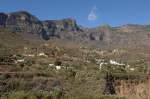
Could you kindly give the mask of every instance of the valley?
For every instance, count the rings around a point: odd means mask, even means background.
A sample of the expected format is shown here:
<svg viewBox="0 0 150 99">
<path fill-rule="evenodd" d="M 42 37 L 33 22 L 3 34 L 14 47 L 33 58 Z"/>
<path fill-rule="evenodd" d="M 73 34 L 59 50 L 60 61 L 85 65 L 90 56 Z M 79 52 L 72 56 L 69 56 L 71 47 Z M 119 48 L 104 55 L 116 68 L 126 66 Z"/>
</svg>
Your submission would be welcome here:
<svg viewBox="0 0 150 99">
<path fill-rule="evenodd" d="M 108 25 L 101 26 L 96 28 L 84 28 L 79 26 L 74 19 L 51 20 L 41 21 L 37 18 L 29 13 L 25 11 L 17 11 L 19 12 L 7 13 L 9 14 L 0 13 L 0 99 L 150 99 L 150 50 L 149 52 L 150 44 L 150 25 L 142 25 L 130 24 L 118 27 L 112 27 Z"/>
</svg>

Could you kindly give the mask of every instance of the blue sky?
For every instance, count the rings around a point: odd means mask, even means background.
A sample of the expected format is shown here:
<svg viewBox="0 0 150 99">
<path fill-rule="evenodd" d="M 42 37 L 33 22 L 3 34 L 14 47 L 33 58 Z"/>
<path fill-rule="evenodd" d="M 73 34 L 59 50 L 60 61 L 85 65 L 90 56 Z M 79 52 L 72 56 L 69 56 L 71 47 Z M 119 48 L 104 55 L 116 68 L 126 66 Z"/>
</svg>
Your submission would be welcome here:
<svg viewBox="0 0 150 99">
<path fill-rule="evenodd" d="M 36 16 L 40 19 L 42 20 L 53 19 L 72 18 L 76 19 L 78 24 L 89 27 L 94 27 L 99 26 L 103 24 L 109 24 L 113 26 L 117 26 L 125 24 L 150 24 L 150 0 L 0 0 L 0 12 L 12 12 L 20 10 L 25 10 L 31 13 Z"/>
</svg>

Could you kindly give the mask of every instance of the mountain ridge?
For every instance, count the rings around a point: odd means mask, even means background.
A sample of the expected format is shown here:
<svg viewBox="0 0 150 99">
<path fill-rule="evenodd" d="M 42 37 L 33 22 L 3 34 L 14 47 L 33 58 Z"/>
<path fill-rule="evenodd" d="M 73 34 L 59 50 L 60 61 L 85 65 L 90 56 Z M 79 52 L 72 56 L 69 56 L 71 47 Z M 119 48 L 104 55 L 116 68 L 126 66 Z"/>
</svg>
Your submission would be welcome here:
<svg viewBox="0 0 150 99">
<path fill-rule="evenodd" d="M 31 36 L 31 39 L 36 36 L 38 38 L 46 40 L 55 39 L 59 39 L 63 41 L 74 42 L 86 44 L 102 48 L 110 48 L 127 47 L 146 46 L 150 46 L 149 42 L 150 40 L 150 25 L 145 25 L 131 24 L 123 25 L 119 27 L 112 27 L 108 25 L 101 26 L 96 28 L 82 28 L 77 24 L 75 19 L 69 18 L 64 19 L 60 20 L 46 20 L 42 21 L 40 20 L 35 16 L 26 11 L 17 11 L 19 12 L 14 12 L 6 14 L 7 13 L 0 13 L 0 28 L 8 28 L 12 32 L 17 32 L 22 33 L 24 38 L 30 38 Z"/>
</svg>

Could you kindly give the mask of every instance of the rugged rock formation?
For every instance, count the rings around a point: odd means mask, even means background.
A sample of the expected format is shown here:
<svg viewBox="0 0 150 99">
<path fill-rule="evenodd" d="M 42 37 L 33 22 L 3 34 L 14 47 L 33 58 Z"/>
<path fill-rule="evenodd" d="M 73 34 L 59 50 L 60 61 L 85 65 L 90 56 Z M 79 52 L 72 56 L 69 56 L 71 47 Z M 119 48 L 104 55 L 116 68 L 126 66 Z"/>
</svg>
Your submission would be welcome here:
<svg viewBox="0 0 150 99">
<path fill-rule="evenodd" d="M 6 21 L 8 16 L 4 13 L 0 13 L 0 27 L 5 27 L 6 25 Z"/>
<path fill-rule="evenodd" d="M 57 29 L 57 31 L 78 31 L 79 29 L 79 27 L 77 25 L 75 20 L 70 18 L 66 19 L 60 20 L 48 20 L 43 22 L 45 27 L 48 27 L 46 28 L 50 29 L 52 28 Z"/>
<path fill-rule="evenodd" d="M 5 28 L 4 27 L 9 29 L 12 32 L 18 32 L 23 34 L 24 32 L 24 35 L 30 35 L 31 37 L 31 34 L 37 35 L 41 35 L 41 37 L 43 33 L 47 34 L 44 32 L 43 31 L 43 27 L 42 22 L 38 20 L 39 19 L 29 13 L 25 11 L 18 11 L 20 12 L 16 12 L 7 14 L 1 13 L 0 16 L 0 27 L 3 28 L 1 27 Z M 43 38 L 45 39 L 44 36 Z"/>
<path fill-rule="evenodd" d="M 150 42 L 150 25 L 134 25 L 130 24 L 118 27 L 103 26 L 101 27 L 95 28 L 89 29 L 91 28 L 82 28 L 82 31 L 80 26 L 78 26 L 75 20 L 70 18 L 66 19 L 58 20 L 53 20 L 41 21 L 37 18 L 29 13 L 25 11 L 18 11 L 20 12 L 8 13 L 10 14 L 0 13 L 0 25 L 1 29 L 3 27 L 9 28 L 12 32 L 19 32 L 24 33 L 24 35 L 30 34 L 30 35 L 26 37 L 30 37 L 36 35 L 45 39 L 45 40 L 49 40 L 50 38 L 54 38 L 59 39 L 65 41 L 71 41 L 79 43 L 82 43 L 90 45 L 97 47 L 110 49 L 117 48 L 129 47 L 150 46 L 150 43 L 146 43 L 149 42 Z"/>
<path fill-rule="evenodd" d="M 21 32 L 34 33 L 35 33 L 39 34 L 41 31 L 43 27 L 42 28 L 42 23 L 34 16 L 30 14 L 29 13 L 24 11 L 19 11 L 21 12 L 16 12 L 8 14 L 8 17 L 6 23 L 6 27 L 13 29 L 13 31 Z"/>
<path fill-rule="evenodd" d="M 49 36 L 56 37 L 60 37 L 61 33 L 64 32 L 76 32 L 80 31 L 80 29 L 76 23 L 77 22 L 73 19 L 69 18 L 68 19 L 58 20 L 47 20 L 43 22 L 44 28 L 47 32 L 49 35 Z"/>
<path fill-rule="evenodd" d="M 20 12 L 8 13 L 10 14 L 0 13 L 0 27 L 4 27 L 8 28 L 12 30 L 12 32 L 21 32 L 25 33 L 36 34 L 41 35 L 44 39 L 48 40 L 50 38 L 48 37 L 55 36 L 59 36 L 58 33 L 63 32 L 67 32 L 72 31 L 70 32 L 75 32 L 79 30 L 79 27 L 77 25 L 75 20 L 71 19 L 55 20 L 50 20 L 42 22 L 43 21 L 41 21 L 37 18 L 29 13 L 25 11 L 18 11 Z"/>
<path fill-rule="evenodd" d="M 107 75 L 105 79 L 106 81 L 106 87 L 104 91 L 105 94 L 115 94 L 119 96 L 124 96 L 129 98 L 144 99 L 149 99 L 150 97 L 149 92 L 150 94 L 150 79 L 149 75 L 121 75 L 123 76 L 119 75 L 118 76 L 116 75 L 108 74 L 110 75 Z"/>
</svg>

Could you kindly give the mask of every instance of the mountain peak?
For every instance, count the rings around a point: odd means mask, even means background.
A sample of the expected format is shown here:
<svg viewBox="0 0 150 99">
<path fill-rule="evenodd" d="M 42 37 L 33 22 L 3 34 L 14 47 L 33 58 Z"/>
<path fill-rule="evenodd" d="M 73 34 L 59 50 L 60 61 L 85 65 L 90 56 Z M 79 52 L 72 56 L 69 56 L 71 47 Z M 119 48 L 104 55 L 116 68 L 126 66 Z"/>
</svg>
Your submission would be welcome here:
<svg viewBox="0 0 150 99">
<path fill-rule="evenodd" d="M 56 35 L 56 33 L 65 32 L 70 32 L 68 31 L 75 32 L 80 30 L 77 24 L 75 19 L 71 18 L 68 18 L 60 20 L 50 20 L 42 21 L 38 19 L 38 18 L 26 11 L 16 11 L 18 12 L 7 13 L 9 14 L 1 13 L 0 14 L 0 27 L 5 27 L 9 28 L 14 32 L 22 32 L 26 33 L 35 34 L 41 35 L 45 39 L 49 38 L 49 36 Z"/>
</svg>

